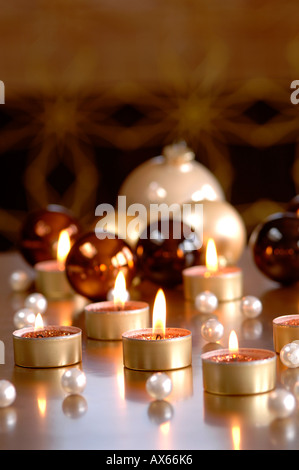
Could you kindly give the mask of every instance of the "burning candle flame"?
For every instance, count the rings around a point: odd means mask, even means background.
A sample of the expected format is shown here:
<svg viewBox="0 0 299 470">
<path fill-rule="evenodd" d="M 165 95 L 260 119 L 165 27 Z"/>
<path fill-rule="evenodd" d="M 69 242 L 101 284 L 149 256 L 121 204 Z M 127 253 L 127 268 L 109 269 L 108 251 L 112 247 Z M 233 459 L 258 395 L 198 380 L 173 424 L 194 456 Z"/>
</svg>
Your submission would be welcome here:
<svg viewBox="0 0 299 470">
<path fill-rule="evenodd" d="M 237 352 L 239 348 L 238 343 L 238 339 L 235 331 L 233 330 L 232 330 L 229 337 L 229 348 L 230 352 L 235 353 Z"/>
<path fill-rule="evenodd" d="M 125 277 L 123 272 L 121 271 L 120 270 L 116 278 L 114 287 L 114 291 L 113 296 L 114 294 L 114 304 L 116 305 L 120 305 L 123 307 L 125 303 L 127 298 L 126 283 Z"/>
<path fill-rule="evenodd" d="M 166 301 L 164 293 L 162 289 L 159 289 L 156 295 L 156 296 L 153 309 L 153 335 L 157 336 L 159 335 L 162 337 L 166 336 L 165 335 L 166 319 Z"/>
<path fill-rule="evenodd" d="M 209 271 L 214 271 L 214 272 L 218 270 L 218 259 L 217 252 L 214 240 L 213 239 L 209 239 L 207 244 L 206 255 L 206 266 Z"/>
<path fill-rule="evenodd" d="M 58 241 L 57 250 L 57 260 L 60 266 L 63 268 L 65 264 L 65 261 L 70 250 L 71 245 L 70 240 L 70 238 L 67 230 L 62 230 L 60 233 Z"/>
<path fill-rule="evenodd" d="M 35 331 L 39 329 L 42 329 L 44 325 L 43 326 L 43 321 L 42 317 L 40 313 L 38 313 L 35 320 L 35 324 L 34 329 Z"/>
</svg>

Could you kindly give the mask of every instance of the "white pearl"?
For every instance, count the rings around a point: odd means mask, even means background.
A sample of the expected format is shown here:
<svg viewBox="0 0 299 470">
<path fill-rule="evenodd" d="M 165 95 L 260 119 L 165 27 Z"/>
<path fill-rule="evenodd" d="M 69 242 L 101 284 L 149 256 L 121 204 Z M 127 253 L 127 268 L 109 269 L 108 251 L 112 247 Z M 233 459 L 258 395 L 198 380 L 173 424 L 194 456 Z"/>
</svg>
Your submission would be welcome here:
<svg viewBox="0 0 299 470">
<path fill-rule="evenodd" d="M 65 371 L 61 378 L 61 384 L 63 388 L 67 393 L 74 394 L 79 394 L 83 392 L 85 388 L 86 384 L 86 376 L 84 372 L 76 368 L 72 369 L 69 369 Z"/>
<path fill-rule="evenodd" d="M 195 301 L 195 307 L 200 311 L 204 313 L 212 313 L 218 306 L 218 300 L 214 293 L 208 291 L 204 291 L 196 296 Z"/>
<path fill-rule="evenodd" d="M 11 287 L 13 291 L 18 292 L 26 291 L 30 286 L 32 282 L 32 281 L 28 273 L 24 271 L 19 270 L 14 272 L 10 275 L 9 282 Z"/>
<path fill-rule="evenodd" d="M 286 366 L 290 368 L 295 368 L 299 366 L 299 344 L 294 342 L 290 343 L 289 343 L 282 347 L 281 351 L 280 352 L 280 358 L 282 363 Z"/>
<path fill-rule="evenodd" d="M 24 303 L 25 307 L 30 308 L 36 313 L 43 313 L 46 311 L 48 304 L 47 300 L 42 294 L 38 293 L 32 293 L 26 298 Z"/>
<path fill-rule="evenodd" d="M 249 295 L 244 297 L 243 297 L 241 301 L 241 310 L 246 317 L 250 318 L 254 318 L 258 316 L 262 311 L 263 306 L 261 302 L 258 298 L 254 296 Z"/>
<path fill-rule="evenodd" d="M 0 408 L 6 407 L 12 404 L 14 401 L 16 397 L 16 392 L 15 388 L 13 384 L 7 380 L 0 380 Z"/>
<path fill-rule="evenodd" d="M 172 382 L 170 378 L 166 373 L 158 372 L 149 377 L 146 382 L 146 389 L 149 394 L 149 395 L 158 400 L 162 400 L 168 396 L 171 392 L 172 390 Z"/>
<path fill-rule="evenodd" d="M 292 414 L 296 407 L 296 402 L 295 398 L 293 394 L 284 389 L 277 389 L 270 393 L 268 400 L 268 408 L 273 414 L 276 418 L 286 418 Z"/>
<path fill-rule="evenodd" d="M 215 342 L 222 338 L 224 332 L 224 328 L 222 324 L 216 319 L 213 318 L 208 320 L 202 325 L 201 329 L 201 333 L 203 337 L 206 341 L 213 342 Z"/>
<path fill-rule="evenodd" d="M 34 326 L 36 317 L 35 312 L 30 308 L 26 308 L 26 307 L 18 310 L 14 315 L 13 321 L 16 328 L 19 329 L 29 326 Z"/>
</svg>

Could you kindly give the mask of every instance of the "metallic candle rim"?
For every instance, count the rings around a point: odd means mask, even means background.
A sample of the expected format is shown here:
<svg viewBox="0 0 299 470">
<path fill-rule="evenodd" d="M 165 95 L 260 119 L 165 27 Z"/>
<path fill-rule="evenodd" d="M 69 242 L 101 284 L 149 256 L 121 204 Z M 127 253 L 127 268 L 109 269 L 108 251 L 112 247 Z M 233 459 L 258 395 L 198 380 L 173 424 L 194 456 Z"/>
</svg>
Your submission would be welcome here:
<svg viewBox="0 0 299 470">
<path fill-rule="evenodd" d="M 276 353 L 280 353 L 280 351 L 286 344 L 290 343 L 295 340 L 299 340 L 299 314 L 287 314 L 289 315 L 284 315 L 274 318 L 272 322 L 273 330 L 273 338 L 274 348 Z M 285 322 L 290 320 L 294 320 L 294 319 L 298 320 L 298 325 L 284 324 Z"/>
<path fill-rule="evenodd" d="M 156 371 L 180 369 L 191 365 L 192 361 L 192 334 L 190 330 L 181 328 L 174 328 L 168 327 L 165 331 L 165 335 L 172 333 L 180 334 L 180 336 L 168 338 L 156 339 L 144 339 L 142 335 L 151 336 L 153 331 L 151 327 L 139 330 L 133 330 L 125 332 L 122 336 L 123 344 L 123 365 L 129 369 L 138 370 L 148 370 Z"/>
<path fill-rule="evenodd" d="M 211 357 L 220 356 L 233 353 L 228 349 L 221 349 L 207 352 L 201 355 L 202 363 L 203 384 L 205 392 L 221 395 L 249 395 L 267 392 L 275 388 L 276 380 L 276 365 L 277 357 L 274 351 L 264 349 L 246 348 L 239 348 L 236 354 L 263 355 L 262 359 L 255 359 L 248 361 L 225 362 L 212 360 Z"/>
<path fill-rule="evenodd" d="M 34 268 L 36 272 L 36 284 L 37 290 L 50 299 L 55 300 L 59 300 L 65 298 L 71 297 L 75 293 L 70 285 L 66 275 L 65 269 L 60 269 L 58 260 L 44 260 L 46 261 L 41 261 L 35 264 Z"/>
<path fill-rule="evenodd" d="M 205 273 L 209 273 L 209 271 L 205 265 L 198 265 L 187 268 L 182 271 L 184 294 L 186 299 L 189 300 L 194 301 L 198 294 L 204 291 L 209 291 L 215 294 L 219 302 L 222 302 L 236 300 L 242 297 L 243 293 L 243 274 L 242 269 L 236 266 L 228 266 L 220 268 L 215 272 L 211 271 L 209 276 L 205 276 Z"/>
<path fill-rule="evenodd" d="M 84 310 L 85 314 L 86 331 L 88 338 L 100 340 L 122 340 L 122 334 L 127 331 L 140 328 L 146 328 L 149 324 L 149 303 L 141 301 L 129 300 L 124 303 L 124 308 L 120 310 L 110 311 L 104 309 L 115 305 L 113 301 L 105 301 L 93 303 L 86 306 Z M 129 306 L 131 309 L 126 310 Z"/>
<path fill-rule="evenodd" d="M 25 333 L 34 333 L 35 327 L 28 327 L 13 331 L 13 341 L 15 364 L 22 367 L 31 368 L 52 368 L 61 367 L 78 363 L 82 360 L 82 329 L 72 326 L 58 326 L 50 325 L 43 327 L 43 330 L 56 329 L 66 331 L 71 333 L 67 335 L 46 337 L 39 338 L 25 337 Z"/>
</svg>

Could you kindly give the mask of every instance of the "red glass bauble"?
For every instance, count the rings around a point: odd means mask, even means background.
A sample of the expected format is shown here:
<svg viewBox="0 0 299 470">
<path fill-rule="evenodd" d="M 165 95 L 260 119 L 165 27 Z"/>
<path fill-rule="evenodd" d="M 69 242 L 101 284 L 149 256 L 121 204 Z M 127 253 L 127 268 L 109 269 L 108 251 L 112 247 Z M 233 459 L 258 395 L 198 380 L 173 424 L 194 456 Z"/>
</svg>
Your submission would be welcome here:
<svg viewBox="0 0 299 470">
<path fill-rule="evenodd" d="M 72 244 L 78 236 L 81 230 L 79 223 L 71 212 L 62 206 L 56 205 L 50 205 L 46 208 L 30 212 L 25 219 L 20 232 L 19 248 L 26 261 L 32 266 L 41 261 L 56 259 L 57 253 L 57 244 L 60 232 L 67 228 Z"/>
<path fill-rule="evenodd" d="M 285 285 L 291 284 L 299 281 L 299 217 L 289 212 L 287 213 L 280 213 L 274 214 L 268 218 L 262 223 L 256 227 L 251 236 L 250 240 L 250 244 L 253 254 L 254 261 L 261 272 L 271 279 Z"/>
<path fill-rule="evenodd" d="M 172 287 L 182 283 L 182 270 L 186 268 L 200 263 L 202 256 L 201 250 L 202 242 L 190 227 L 178 220 L 171 219 L 166 221 L 160 220 L 148 226 L 141 235 L 136 247 L 137 263 L 143 277 L 153 282 L 166 287 Z"/>
<path fill-rule="evenodd" d="M 115 235 L 106 233 L 105 238 L 99 239 L 93 231 L 80 236 L 71 249 L 66 260 L 66 273 L 69 281 L 74 290 L 81 295 L 93 301 L 106 300 L 108 291 L 114 287 L 115 280 L 117 275 L 120 270 L 124 272 L 127 288 L 129 287 L 136 272 L 136 264 L 134 255 L 131 249 L 123 239 L 118 239 Z"/>
</svg>

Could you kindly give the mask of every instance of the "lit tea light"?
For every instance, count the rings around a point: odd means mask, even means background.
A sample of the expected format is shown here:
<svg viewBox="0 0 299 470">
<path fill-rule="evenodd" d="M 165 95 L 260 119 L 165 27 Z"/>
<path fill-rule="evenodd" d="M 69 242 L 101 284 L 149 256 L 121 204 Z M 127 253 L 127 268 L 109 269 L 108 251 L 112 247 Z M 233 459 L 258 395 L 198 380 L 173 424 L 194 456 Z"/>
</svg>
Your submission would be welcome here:
<svg viewBox="0 0 299 470">
<path fill-rule="evenodd" d="M 275 387 L 276 377 L 276 354 L 272 351 L 263 349 L 245 348 L 239 348 L 237 334 L 232 330 L 229 339 L 229 348 L 211 351 L 202 354 L 203 380 L 203 384 L 205 391 L 216 394 L 225 395 L 248 395 L 267 392 L 271 390 Z"/>
<path fill-rule="evenodd" d="M 125 277 L 122 271 L 119 271 L 115 281 L 113 300 L 94 303 L 90 304 L 85 307 L 85 319 L 87 336 L 92 339 L 105 340 L 121 340 L 124 332 L 135 329 L 146 328 L 149 326 L 149 306 L 146 302 L 131 300 L 127 300 L 127 294 Z"/>
<path fill-rule="evenodd" d="M 55 300 L 70 297 L 73 293 L 72 289 L 67 279 L 65 271 L 65 262 L 71 247 L 70 238 L 67 230 L 62 230 L 60 233 L 57 248 L 57 260 L 49 260 L 40 262 L 35 265 L 36 275 L 36 286 L 38 290 L 48 298 Z"/>
<path fill-rule="evenodd" d="M 123 361 L 125 368 L 137 370 L 148 370 L 157 371 L 177 369 L 189 366 L 192 361 L 192 338 L 191 333 L 188 329 L 174 328 L 166 328 L 166 302 L 164 292 L 159 288 L 155 299 L 153 311 L 153 327 L 125 332 L 122 336 L 123 342 Z"/>
<path fill-rule="evenodd" d="M 15 364 L 19 366 L 31 368 L 49 368 L 66 366 L 80 362 L 82 357 L 82 330 L 73 326 L 44 326 L 42 316 L 38 313 L 34 327 L 28 327 L 17 330 L 13 332 L 13 341 Z"/>
<path fill-rule="evenodd" d="M 207 244 L 206 255 L 206 265 L 193 266 L 182 271 L 185 299 L 194 301 L 196 299 L 197 295 L 205 291 L 211 292 L 217 297 L 218 301 L 231 301 L 241 298 L 243 294 L 243 279 L 242 270 L 235 266 L 227 266 L 223 267 L 219 266 L 218 259 L 217 250 L 213 239 L 209 239 Z"/>
<path fill-rule="evenodd" d="M 285 315 L 277 317 L 273 320 L 273 336 L 274 348 L 277 353 L 280 353 L 281 349 L 287 344 L 297 340 L 299 340 L 299 314 L 293 314 L 291 315 Z"/>
</svg>

